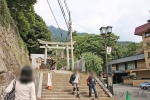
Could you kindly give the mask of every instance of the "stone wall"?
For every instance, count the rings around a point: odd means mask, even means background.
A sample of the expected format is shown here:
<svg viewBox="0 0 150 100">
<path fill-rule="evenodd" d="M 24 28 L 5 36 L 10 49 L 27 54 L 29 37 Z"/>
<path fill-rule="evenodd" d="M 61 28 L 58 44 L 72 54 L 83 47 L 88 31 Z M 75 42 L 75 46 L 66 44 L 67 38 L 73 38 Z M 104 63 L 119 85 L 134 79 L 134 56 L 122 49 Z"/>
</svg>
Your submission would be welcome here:
<svg viewBox="0 0 150 100">
<path fill-rule="evenodd" d="M 7 28 L 5 28 L 0 25 L 0 56 L 1 54 L 0 59 L 0 72 L 4 71 L 8 71 L 6 70 L 10 71 L 16 68 L 17 67 L 22 66 L 20 65 L 29 63 L 28 60 L 28 53 L 26 49 L 25 51 L 24 45 L 19 44 L 19 42 L 22 40 L 18 38 L 21 38 L 18 36 L 16 31 L 14 27 L 10 26 Z"/>
<path fill-rule="evenodd" d="M 4 73 L 5 72 L 9 72 L 9 73 L 13 72 L 19 67 L 20 67 L 25 64 L 29 64 L 29 59 L 28 52 L 26 46 L 20 36 L 18 32 L 18 30 L 13 20 L 10 15 L 9 10 L 7 7 L 6 1 L 4 0 L 0 0 L 0 31 L 0 74 Z"/>
</svg>

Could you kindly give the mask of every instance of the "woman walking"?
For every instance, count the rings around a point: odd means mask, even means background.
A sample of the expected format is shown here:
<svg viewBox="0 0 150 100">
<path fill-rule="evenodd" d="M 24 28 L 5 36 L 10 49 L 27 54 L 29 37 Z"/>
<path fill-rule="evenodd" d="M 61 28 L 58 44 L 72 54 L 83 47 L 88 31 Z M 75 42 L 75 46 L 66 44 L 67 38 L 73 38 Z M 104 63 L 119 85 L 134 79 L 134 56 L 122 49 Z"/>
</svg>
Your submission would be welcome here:
<svg viewBox="0 0 150 100">
<path fill-rule="evenodd" d="M 14 79 L 8 86 L 5 90 L 6 95 L 8 93 L 10 93 L 14 86 L 14 82 L 15 84 L 15 100 L 36 100 L 35 88 L 35 84 L 34 84 L 32 76 L 33 72 L 30 66 L 25 66 L 21 71 L 20 78 L 18 79 Z"/>
</svg>

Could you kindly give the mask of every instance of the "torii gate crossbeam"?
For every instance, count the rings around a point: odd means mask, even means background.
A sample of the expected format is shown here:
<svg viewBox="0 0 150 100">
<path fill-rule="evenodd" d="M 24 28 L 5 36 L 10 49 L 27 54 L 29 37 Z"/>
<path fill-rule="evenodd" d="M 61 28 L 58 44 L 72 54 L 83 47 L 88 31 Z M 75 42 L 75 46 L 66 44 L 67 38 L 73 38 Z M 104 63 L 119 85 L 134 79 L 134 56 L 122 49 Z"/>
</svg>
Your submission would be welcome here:
<svg viewBox="0 0 150 100">
<path fill-rule="evenodd" d="M 40 48 L 45 48 L 44 62 L 45 65 L 47 63 L 46 59 L 47 61 L 47 50 L 48 48 L 53 49 L 66 49 L 67 53 L 67 69 L 71 68 L 69 66 L 69 49 L 72 49 L 70 48 L 72 47 L 68 46 L 72 44 L 69 42 L 51 42 L 45 41 L 38 39 L 38 40 L 40 44 L 44 44 L 46 46 L 40 46 Z M 52 46 L 48 46 L 48 44 L 51 44 L 56 45 L 56 47 Z M 57 46 L 59 45 L 65 45 L 67 46 L 59 47 Z M 72 42 L 75 43 L 75 42 L 76 41 Z M 73 47 L 73 49 L 74 49 L 74 48 Z"/>
</svg>

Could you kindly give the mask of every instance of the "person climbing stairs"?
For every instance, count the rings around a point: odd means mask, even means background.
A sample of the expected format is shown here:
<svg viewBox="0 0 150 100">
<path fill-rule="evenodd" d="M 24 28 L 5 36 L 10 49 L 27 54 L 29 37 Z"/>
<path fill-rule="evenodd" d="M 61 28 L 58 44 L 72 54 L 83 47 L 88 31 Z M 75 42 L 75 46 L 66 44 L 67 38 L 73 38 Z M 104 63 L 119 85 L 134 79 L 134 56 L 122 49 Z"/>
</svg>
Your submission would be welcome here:
<svg viewBox="0 0 150 100">
<path fill-rule="evenodd" d="M 104 89 L 104 86 L 98 85 L 96 85 L 98 96 L 99 98 L 98 99 L 94 98 L 94 93 L 92 93 L 92 98 L 89 98 L 89 89 L 87 85 L 86 80 L 88 76 L 88 75 L 84 74 L 86 73 L 81 73 L 80 76 L 81 80 L 80 91 L 80 98 L 76 98 L 76 96 L 74 95 L 72 95 L 72 87 L 69 82 L 70 77 L 72 73 L 73 72 L 65 71 L 53 71 L 52 74 L 52 90 L 48 90 L 47 88 L 48 72 L 44 72 L 43 75 L 42 84 L 41 99 L 39 100 L 79 100 L 77 99 L 84 100 L 114 100 L 112 95 L 112 97 L 111 98 L 108 92 L 107 94 L 108 90 Z"/>
</svg>

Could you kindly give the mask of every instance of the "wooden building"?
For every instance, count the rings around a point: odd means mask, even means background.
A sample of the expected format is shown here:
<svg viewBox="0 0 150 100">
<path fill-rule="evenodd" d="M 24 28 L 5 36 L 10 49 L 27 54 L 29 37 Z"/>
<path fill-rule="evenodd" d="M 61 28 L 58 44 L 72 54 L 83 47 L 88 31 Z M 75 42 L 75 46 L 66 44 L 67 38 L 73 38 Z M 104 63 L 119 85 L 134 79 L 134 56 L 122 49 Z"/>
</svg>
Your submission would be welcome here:
<svg viewBox="0 0 150 100">
<path fill-rule="evenodd" d="M 141 83 L 146 82 L 150 82 L 150 20 L 148 20 L 146 24 L 140 26 L 135 29 L 135 33 L 134 34 L 142 37 L 143 42 L 144 54 L 141 54 L 128 57 L 112 60 L 112 68 L 114 72 L 113 80 L 115 84 L 116 83 L 119 82 L 117 83 L 132 84 L 134 86 L 139 86 Z"/>
</svg>

